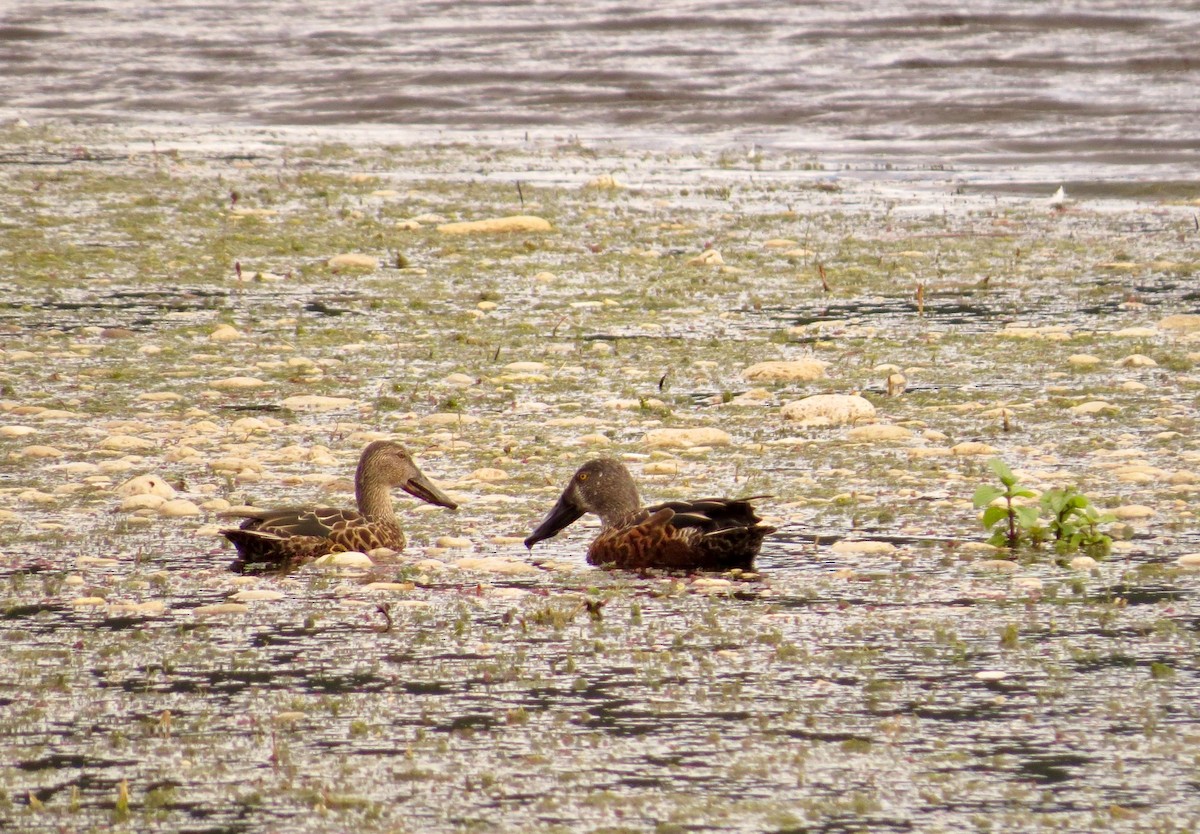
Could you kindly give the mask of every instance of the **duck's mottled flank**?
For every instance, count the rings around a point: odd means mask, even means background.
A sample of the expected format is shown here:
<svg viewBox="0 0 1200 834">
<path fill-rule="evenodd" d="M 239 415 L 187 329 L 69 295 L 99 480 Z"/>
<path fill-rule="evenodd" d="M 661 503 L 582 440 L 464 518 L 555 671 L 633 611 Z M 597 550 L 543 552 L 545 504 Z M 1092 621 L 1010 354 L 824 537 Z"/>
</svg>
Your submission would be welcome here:
<svg viewBox="0 0 1200 834">
<path fill-rule="evenodd" d="M 548 515 L 525 541 L 527 548 L 554 535 L 589 511 L 601 517 L 602 529 L 587 551 L 588 563 L 637 570 L 651 568 L 716 571 L 751 568 L 764 538 L 776 529 L 763 524 L 750 503 L 763 495 L 746 498 L 709 498 L 692 501 L 673 501 L 642 508 L 634 480 L 624 465 L 615 459 L 604 458 L 589 461 L 577 471 Z"/>
<path fill-rule="evenodd" d="M 407 542 L 392 509 L 391 488 L 398 486 L 423 501 L 454 509 L 458 506 L 422 473 L 404 447 L 392 441 L 374 441 L 363 450 L 355 475 L 357 509 L 291 507 L 272 510 L 235 511 L 224 515 L 245 519 L 239 528 L 220 531 L 237 548 L 238 558 L 230 567 L 237 572 L 290 569 L 323 555 L 344 551 L 366 551 L 383 547 L 401 551 Z"/>
</svg>

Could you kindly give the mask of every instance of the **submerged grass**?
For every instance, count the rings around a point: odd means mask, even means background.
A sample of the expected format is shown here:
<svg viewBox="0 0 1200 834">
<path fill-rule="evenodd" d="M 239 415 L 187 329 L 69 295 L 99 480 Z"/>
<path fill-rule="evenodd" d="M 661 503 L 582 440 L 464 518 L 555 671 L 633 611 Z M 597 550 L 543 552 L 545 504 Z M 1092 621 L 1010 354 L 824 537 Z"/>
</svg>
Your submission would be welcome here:
<svg viewBox="0 0 1200 834">
<path fill-rule="evenodd" d="M 832 174 L 810 160 L 636 154 L 580 146 L 298 146 L 241 138 L 248 150 L 172 151 L 117 132 L 4 128 L 0 218 L 0 519 L 10 531 L 0 551 L 0 638 L 8 649 L 0 683 L 0 821 L 31 831 L 139 826 L 257 831 L 692 830 L 1000 829 L 1186 830 L 1200 823 L 1195 781 L 1197 575 L 1174 560 L 1195 550 L 1197 345 L 1191 332 L 1158 324 L 1194 308 L 1195 230 L 1188 205 L 1083 202 L 1064 212 L 1013 198 L 963 195 L 933 178 L 916 190 Z M 772 495 L 760 503 L 778 527 L 751 577 L 637 576 L 584 569 L 585 527 L 528 555 L 519 542 L 582 459 L 601 452 L 628 457 L 649 500 L 717 493 Z M 357 450 L 376 433 L 400 436 L 463 506 L 457 515 L 402 506 L 410 553 L 363 576 L 315 571 L 245 581 L 229 575 L 214 513 L 227 501 L 348 503 Z M 1126 511 L 1112 557 L 1094 567 L 1062 568 L 1044 551 L 996 567 L 970 499 L 998 454 L 1037 490 L 1073 483 L 1101 508 Z M 862 392 L 909 439 L 882 441 L 783 420 L 779 406 L 809 394 Z M 151 471 L 197 504 L 201 515 L 168 518 L 151 509 L 121 512 L 117 484 Z M 548 218 L 551 233 L 456 237 L 437 232 L 437 223 L 520 213 Z M 829 362 L 826 377 L 809 382 L 749 381 L 742 372 L 756 361 L 807 357 Z M 728 445 L 651 448 L 645 433 L 661 427 L 724 429 Z M 535 573 L 499 574 L 451 567 L 464 555 L 538 563 Z M 344 396 L 350 403 L 322 413 L 284 405 L 289 396 Z M 329 258 L 354 251 L 379 258 L 377 269 L 335 268 Z M 616 172 L 637 187 L 585 188 L 590 177 Z M 835 549 L 844 537 L 894 545 L 892 550 Z M 725 267 L 691 263 L 706 247 L 721 251 Z M 899 370 L 908 390 L 889 398 L 886 378 Z M 249 589 L 281 593 L 221 608 Z M 220 323 L 241 332 L 228 342 L 209 338 Z"/>
</svg>

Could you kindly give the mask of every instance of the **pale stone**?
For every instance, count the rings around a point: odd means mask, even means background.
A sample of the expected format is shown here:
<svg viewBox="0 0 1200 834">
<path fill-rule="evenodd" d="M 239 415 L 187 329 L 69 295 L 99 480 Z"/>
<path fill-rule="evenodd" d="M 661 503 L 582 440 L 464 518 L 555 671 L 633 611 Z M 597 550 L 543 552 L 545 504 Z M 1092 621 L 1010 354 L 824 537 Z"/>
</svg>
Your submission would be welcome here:
<svg viewBox="0 0 1200 834">
<path fill-rule="evenodd" d="M 1020 567 L 1016 562 L 1000 559 L 983 560 L 976 565 L 980 568 L 1004 573 L 1008 573 L 1015 572 Z"/>
<path fill-rule="evenodd" d="M 1131 327 L 1129 328 L 1124 328 L 1114 332 L 1112 335 L 1116 337 L 1131 338 L 1151 338 L 1158 335 L 1158 331 L 1153 328 L 1145 327 Z"/>
<path fill-rule="evenodd" d="M 546 364 L 534 361 L 519 361 L 510 363 L 504 366 L 504 370 L 515 373 L 536 373 L 545 371 L 549 368 Z"/>
<path fill-rule="evenodd" d="M 507 480 L 509 477 L 508 473 L 500 469 L 494 468 L 480 468 L 472 472 L 469 477 L 477 481 L 492 482 Z"/>
<path fill-rule="evenodd" d="M 294 724 L 307 719 L 307 714 L 299 711 L 286 711 L 275 714 L 272 719 L 276 724 Z"/>
<path fill-rule="evenodd" d="M 237 592 L 229 596 L 228 599 L 235 602 L 270 601 L 275 601 L 285 598 L 285 593 L 276 590 L 264 589 L 250 589 Z"/>
<path fill-rule="evenodd" d="M 1116 407 L 1109 403 L 1104 401 L 1088 401 L 1072 407 L 1068 409 L 1071 413 L 1083 415 L 1091 415 L 1106 412 L 1113 412 L 1117 411 Z"/>
<path fill-rule="evenodd" d="M 760 362 L 750 366 L 743 371 L 743 376 L 750 381 L 812 381 L 825 376 L 826 362 L 815 359 L 800 359 L 798 360 L 776 360 Z"/>
<path fill-rule="evenodd" d="M 173 498 L 177 491 L 162 478 L 156 475 L 145 474 L 127 480 L 116 489 L 116 494 L 123 497 L 140 494 L 151 494 L 158 495 L 164 498 Z"/>
<path fill-rule="evenodd" d="M 764 241 L 762 245 L 766 248 L 779 249 L 784 249 L 796 246 L 796 241 L 784 238 L 775 238 Z"/>
<path fill-rule="evenodd" d="M 173 499 L 165 502 L 158 507 L 159 514 L 166 517 L 179 517 L 200 515 L 200 508 L 192 501 L 185 499 Z"/>
<path fill-rule="evenodd" d="M 579 437 L 577 441 L 583 445 L 592 446 L 606 446 L 611 444 L 611 439 L 605 435 L 601 434 L 587 434 Z"/>
<path fill-rule="evenodd" d="M 890 554 L 896 552 L 896 547 L 889 542 L 862 540 L 841 540 L 830 545 L 831 552 L 843 554 L 873 554 L 877 555 Z"/>
<path fill-rule="evenodd" d="M 457 569 L 510 575 L 536 573 L 541 572 L 535 567 L 527 563 L 498 557 L 483 557 L 481 558 L 465 558 L 457 560 L 453 564 Z"/>
<path fill-rule="evenodd" d="M 63 457 L 65 453 L 55 447 L 35 444 L 22 449 L 22 456 L 41 459 L 48 458 L 56 458 Z"/>
<path fill-rule="evenodd" d="M 337 553 L 327 554 L 316 559 L 314 565 L 356 568 L 370 568 L 375 564 L 367 554 L 354 551 L 346 551 Z"/>
<path fill-rule="evenodd" d="M 643 474 L 648 475 L 675 475 L 679 473 L 679 465 L 677 461 L 657 461 L 646 464 L 642 470 Z"/>
<path fill-rule="evenodd" d="M 222 390 L 231 390 L 248 389 L 261 387 L 268 384 L 259 378 L 238 376 L 213 381 L 209 383 L 210 387 Z"/>
<path fill-rule="evenodd" d="M 108 605 L 108 601 L 102 597 L 94 596 L 82 597 L 76 598 L 71 601 L 71 605 L 78 607 L 96 607 Z"/>
<path fill-rule="evenodd" d="M 994 682 L 1006 679 L 1008 677 L 1008 673 L 998 670 L 986 670 L 975 673 L 974 677 L 978 680 L 988 682 Z"/>
<path fill-rule="evenodd" d="M 1183 567 L 1194 568 L 1200 568 L 1200 553 L 1191 553 L 1182 555 L 1176 559 L 1176 564 L 1177 564 Z"/>
<path fill-rule="evenodd" d="M 951 454 L 958 456 L 972 456 L 995 455 L 1000 452 L 997 448 L 985 443 L 977 441 L 969 441 L 957 444 L 951 447 Z"/>
<path fill-rule="evenodd" d="M 174 402 L 183 399 L 182 395 L 174 392 L 145 392 L 138 395 L 137 400 L 145 402 Z"/>
<path fill-rule="evenodd" d="M 1086 572 L 1096 568 L 1098 564 L 1096 560 L 1089 556 L 1076 556 L 1069 562 L 1069 566 L 1074 570 Z"/>
<path fill-rule="evenodd" d="M 687 261 L 688 265 L 705 266 L 717 266 L 724 265 L 724 260 L 721 254 L 717 250 L 709 249 Z"/>
<path fill-rule="evenodd" d="M 1117 361 L 1115 365 L 1119 367 L 1134 368 L 1153 367 L 1157 367 L 1158 363 L 1151 358 L 1142 354 L 1132 354 Z"/>
<path fill-rule="evenodd" d="M 552 230 L 551 224 L 543 218 L 529 215 L 516 215 L 475 221 L 448 223 L 437 226 L 437 231 L 444 234 L 458 235 L 463 234 L 529 232 L 547 232 Z"/>
<path fill-rule="evenodd" d="M 444 384 L 460 387 L 466 387 L 474 385 L 476 381 L 474 378 L 462 373 L 453 373 L 442 379 Z"/>
<path fill-rule="evenodd" d="M 698 446 L 723 446 L 732 444 L 732 437 L 726 432 L 720 429 L 708 427 L 687 429 L 655 429 L 646 433 L 643 442 L 652 448 L 665 447 L 673 447 L 688 448 Z"/>
<path fill-rule="evenodd" d="M 126 497 L 119 506 L 119 511 L 124 512 L 134 512 L 145 509 L 157 510 L 168 500 L 160 495 L 145 493 L 147 494 L 137 494 Z"/>
<path fill-rule="evenodd" d="M 1032 592 L 1037 592 L 1042 590 L 1043 584 L 1042 580 L 1037 577 L 1015 577 L 1012 582 L 1013 586 L 1021 590 Z"/>
<path fill-rule="evenodd" d="M 443 536 L 436 539 L 435 546 L 442 548 L 453 549 L 473 549 L 473 544 L 470 539 L 463 537 Z"/>
<path fill-rule="evenodd" d="M 864 421 L 874 419 L 876 412 L 874 406 L 866 399 L 857 395 L 819 394 L 785 404 L 780 411 L 785 419 L 796 420 L 808 425 L 826 425 Z"/>
<path fill-rule="evenodd" d="M 375 256 L 359 253 L 344 253 L 332 257 L 326 262 L 330 268 L 376 270 L 379 266 L 379 260 Z"/>
<path fill-rule="evenodd" d="M 153 441 L 148 439 L 129 435 L 109 435 L 97 444 L 98 449 L 127 452 L 128 451 L 143 451 L 155 448 L 157 444 Z"/>
<path fill-rule="evenodd" d="M 235 434 L 247 435 L 259 432 L 270 432 L 271 426 L 259 418 L 253 417 L 244 417 L 236 420 L 229 427 L 231 432 Z"/>
<path fill-rule="evenodd" d="M 200 606 L 192 609 L 193 616 L 207 616 L 238 615 L 248 613 L 249 609 L 247 605 L 239 603 L 231 603 L 227 602 Z"/>
<path fill-rule="evenodd" d="M 1188 332 L 1200 330 L 1200 315 L 1194 314 L 1179 314 L 1167 316 L 1158 322 L 1158 327 L 1165 330 Z"/>
<path fill-rule="evenodd" d="M 208 337 L 210 341 L 231 341 L 240 339 L 242 336 L 241 332 L 229 324 L 221 324 L 212 331 Z"/>
<path fill-rule="evenodd" d="M 506 546 L 523 545 L 523 536 L 510 536 L 498 535 L 491 538 L 490 542 L 497 545 Z"/>
<path fill-rule="evenodd" d="M 1072 367 L 1081 368 L 1087 368 L 1094 367 L 1100 364 L 1102 360 L 1096 356 L 1088 354 L 1074 354 L 1068 357 L 1067 361 Z"/>
<path fill-rule="evenodd" d="M 0 426 L 0 436 L 11 437 L 24 437 L 37 432 L 37 429 L 27 426 L 15 425 Z"/>
<path fill-rule="evenodd" d="M 603 190 L 615 190 L 627 187 L 610 174 L 604 174 L 593 178 L 585 183 L 583 187 L 586 189 Z"/>
<path fill-rule="evenodd" d="M 1118 519 L 1123 520 L 1132 520 L 1145 519 L 1156 515 L 1156 511 L 1151 507 L 1143 505 L 1125 505 L 1106 511 Z"/>
<path fill-rule="evenodd" d="M 363 587 L 367 590 L 372 591 L 382 591 L 405 592 L 411 591 L 415 589 L 415 584 L 411 582 L 384 582 L 373 582 L 369 583 Z"/>
<path fill-rule="evenodd" d="M 294 411 L 322 412 L 353 407 L 357 405 L 356 401 L 350 398 L 316 395 L 296 395 L 284 399 L 281 404 L 285 407 Z"/>
<path fill-rule="evenodd" d="M 871 424 L 852 428 L 847 434 L 847 439 L 856 442 L 881 442 L 905 440 L 912 438 L 912 431 L 902 426 L 883 424 Z"/>
</svg>

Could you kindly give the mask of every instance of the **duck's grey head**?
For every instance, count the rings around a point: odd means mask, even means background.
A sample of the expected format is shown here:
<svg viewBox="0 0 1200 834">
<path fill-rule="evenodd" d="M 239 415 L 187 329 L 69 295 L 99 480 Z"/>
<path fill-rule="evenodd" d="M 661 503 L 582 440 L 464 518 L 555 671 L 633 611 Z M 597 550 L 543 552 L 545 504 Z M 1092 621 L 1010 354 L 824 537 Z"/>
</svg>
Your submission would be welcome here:
<svg viewBox="0 0 1200 834">
<path fill-rule="evenodd" d="M 588 512 L 596 513 L 607 524 L 637 511 L 640 506 L 640 499 L 632 477 L 624 465 L 615 459 L 603 458 L 589 461 L 577 470 L 563 491 L 555 505 L 539 526 L 525 540 L 526 547 L 530 548 L 538 542 L 552 537 Z"/>
</svg>

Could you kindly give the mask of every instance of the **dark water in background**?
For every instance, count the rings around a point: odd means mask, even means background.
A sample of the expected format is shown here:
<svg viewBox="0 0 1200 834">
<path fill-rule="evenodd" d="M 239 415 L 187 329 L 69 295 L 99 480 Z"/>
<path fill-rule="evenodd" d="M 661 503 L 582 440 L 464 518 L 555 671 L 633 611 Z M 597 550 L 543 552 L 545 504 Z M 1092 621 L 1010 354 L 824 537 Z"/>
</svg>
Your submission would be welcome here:
<svg viewBox="0 0 1200 834">
<path fill-rule="evenodd" d="M 903 167 L 947 165 L 1033 181 L 1192 180 L 1200 169 L 1200 4 L 1194 1 L 1100 2 L 729 2 L 721 0 L 486 2 L 423 0 L 399 3 L 354 0 L 162 2 L 123 0 L 84 2 L 0 2 L 0 118 L 69 118 L 99 122 L 233 126 L 391 126 L 375 134 L 396 138 L 464 131 L 477 135 L 570 135 L 647 146 L 745 147 L 752 143 L 814 154 L 824 160 L 871 160 Z"/>
</svg>

